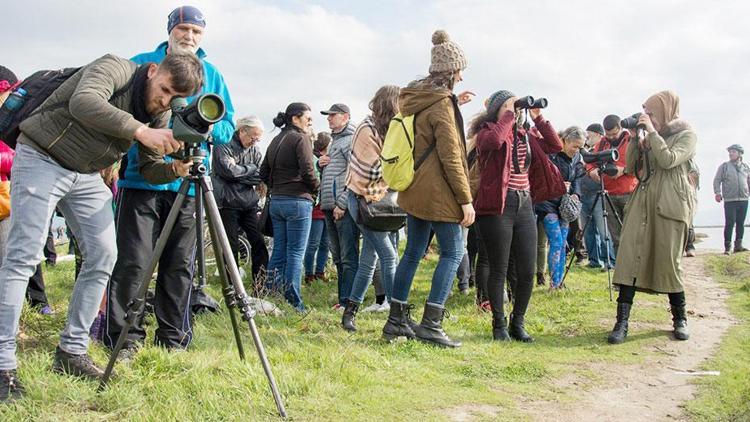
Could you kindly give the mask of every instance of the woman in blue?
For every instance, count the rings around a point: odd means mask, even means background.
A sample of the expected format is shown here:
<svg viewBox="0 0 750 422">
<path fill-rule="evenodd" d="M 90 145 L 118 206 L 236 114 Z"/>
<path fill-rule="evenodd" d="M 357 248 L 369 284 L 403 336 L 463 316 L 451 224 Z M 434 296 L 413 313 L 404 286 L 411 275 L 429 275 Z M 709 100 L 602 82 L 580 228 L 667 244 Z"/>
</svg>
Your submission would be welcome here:
<svg viewBox="0 0 750 422">
<path fill-rule="evenodd" d="M 551 277 L 550 289 L 560 288 L 564 273 L 566 258 L 567 239 L 569 224 L 562 216 L 560 210 L 562 196 L 545 201 L 536 205 L 535 210 L 539 219 L 543 222 L 546 235 L 549 240 L 548 265 Z M 580 198 L 580 189 L 578 175 L 581 165 L 581 157 L 579 151 L 583 146 L 586 138 L 586 131 L 576 126 L 572 126 L 561 132 L 560 137 L 563 142 L 563 148 L 560 152 L 549 155 L 549 159 L 558 168 L 566 186 L 568 195 Z"/>
<path fill-rule="evenodd" d="M 284 112 L 280 112 L 273 120 L 274 125 L 283 129 L 271 142 L 267 149 L 260 171 L 260 177 L 268 186 L 271 203 L 270 214 L 273 223 L 274 241 L 273 251 L 268 267 L 269 273 L 268 288 L 282 290 L 287 300 L 296 310 L 303 312 L 305 308 L 300 292 L 304 255 L 310 231 L 313 198 L 317 193 L 319 182 L 314 170 L 312 147 L 308 133 L 308 129 L 311 125 L 310 107 L 303 103 L 291 103 Z"/>
</svg>

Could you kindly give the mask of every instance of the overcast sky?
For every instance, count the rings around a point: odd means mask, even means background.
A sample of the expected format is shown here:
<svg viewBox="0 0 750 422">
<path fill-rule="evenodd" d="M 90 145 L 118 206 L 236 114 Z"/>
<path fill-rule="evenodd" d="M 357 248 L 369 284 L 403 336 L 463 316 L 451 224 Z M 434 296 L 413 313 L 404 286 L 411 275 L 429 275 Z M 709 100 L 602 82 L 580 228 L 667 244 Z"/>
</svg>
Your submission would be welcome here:
<svg viewBox="0 0 750 422">
<path fill-rule="evenodd" d="M 750 6 L 746 1 L 657 1 L 631 0 L 614 2 L 537 0 L 533 2 L 485 1 L 283 1 L 216 0 L 187 3 L 158 0 L 109 1 L 105 0 L 51 1 L 3 1 L 2 15 L 3 64 L 22 77 L 40 69 L 80 66 L 108 52 L 127 57 L 153 49 L 166 38 L 166 17 L 173 8 L 188 3 L 202 10 L 208 23 L 202 45 L 209 58 L 224 74 L 238 115 L 259 114 L 270 132 L 272 117 L 292 101 L 305 101 L 318 111 L 340 101 L 350 105 L 355 123 L 364 118 L 371 95 L 383 84 L 403 85 L 428 71 L 432 31 L 442 27 L 464 49 L 470 63 L 457 90 L 469 89 L 477 93 L 477 99 L 463 108 L 466 121 L 480 109 L 483 99 L 499 89 L 549 98 L 550 106 L 544 113 L 558 130 L 571 125 L 585 126 L 611 113 L 623 116 L 639 111 L 645 98 L 662 89 L 673 89 L 681 98 L 682 117 L 693 125 L 698 134 L 698 161 L 702 174 L 698 224 L 723 224 L 722 208 L 713 201 L 712 180 L 718 165 L 727 159 L 725 147 L 736 142 L 749 148 L 744 131 L 750 121 L 746 104 L 750 99 L 750 62 L 747 18 Z M 328 129 L 323 117 L 315 113 L 316 130 Z M 266 133 L 265 146 L 274 134 Z"/>
</svg>

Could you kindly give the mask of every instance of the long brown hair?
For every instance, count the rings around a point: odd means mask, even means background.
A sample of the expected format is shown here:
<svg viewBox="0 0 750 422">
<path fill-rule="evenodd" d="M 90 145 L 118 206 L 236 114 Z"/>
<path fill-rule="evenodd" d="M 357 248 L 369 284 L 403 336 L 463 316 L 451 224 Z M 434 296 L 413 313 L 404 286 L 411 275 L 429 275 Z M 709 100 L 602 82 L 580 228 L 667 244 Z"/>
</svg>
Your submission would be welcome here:
<svg viewBox="0 0 750 422">
<path fill-rule="evenodd" d="M 372 112 L 372 117 L 374 125 L 380 137 L 384 138 L 391 120 L 398 112 L 398 99 L 400 91 L 400 87 L 393 85 L 385 85 L 378 89 L 369 103 L 369 108 Z"/>
</svg>

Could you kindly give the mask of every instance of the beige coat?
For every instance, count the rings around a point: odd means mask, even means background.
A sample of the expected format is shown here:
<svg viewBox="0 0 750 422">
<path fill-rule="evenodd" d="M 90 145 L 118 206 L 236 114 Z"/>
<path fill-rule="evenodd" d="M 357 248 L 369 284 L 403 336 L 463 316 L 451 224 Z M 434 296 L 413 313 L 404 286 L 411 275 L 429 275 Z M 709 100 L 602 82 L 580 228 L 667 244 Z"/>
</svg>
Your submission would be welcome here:
<svg viewBox="0 0 750 422">
<path fill-rule="evenodd" d="M 627 153 L 627 172 L 634 174 L 640 169 L 643 180 L 646 166 L 643 160 L 646 156 L 651 174 L 646 183 L 640 182 L 625 208 L 625 214 L 613 282 L 622 285 L 634 285 L 638 290 L 656 293 L 674 293 L 683 291 L 681 259 L 695 206 L 694 192 L 689 183 L 690 161 L 695 156 L 697 137 L 688 124 L 680 120 L 674 120 L 668 124 L 663 137 L 654 131 L 646 137 L 651 147 L 647 154 L 640 152 L 637 142 L 630 142 Z"/>
</svg>

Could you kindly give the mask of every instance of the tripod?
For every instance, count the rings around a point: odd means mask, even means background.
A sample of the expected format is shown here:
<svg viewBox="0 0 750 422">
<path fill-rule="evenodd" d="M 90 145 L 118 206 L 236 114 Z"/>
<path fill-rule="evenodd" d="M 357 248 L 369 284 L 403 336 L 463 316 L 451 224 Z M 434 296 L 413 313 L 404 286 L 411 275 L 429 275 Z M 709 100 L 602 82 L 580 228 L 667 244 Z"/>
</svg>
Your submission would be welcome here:
<svg viewBox="0 0 750 422">
<path fill-rule="evenodd" d="M 600 189 L 596 194 L 594 202 L 588 212 L 588 217 L 582 229 L 585 237 L 585 230 L 591 222 L 593 218 L 593 213 L 598 203 L 602 211 L 604 231 L 604 238 L 606 246 L 606 259 L 605 264 L 607 271 L 608 284 L 610 301 L 613 300 L 610 260 L 611 258 L 609 245 L 611 240 L 608 225 L 608 213 L 605 201 L 612 210 L 615 218 L 620 228 L 622 227 L 622 222 L 620 217 L 617 213 L 617 211 L 613 204 L 608 192 L 604 187 L 603 174 L 603 165 L 599 163 L 598 167 L 600 176 L 599 179 Z M 575 254 L 572 254 L 567 265 L 561 284 L 563 284 L 575 259 Z"/>
<path fill-rule="evenodd" d="M 203 162 L 207 154 L 199 145 L 186 147 L 189 159 L 194 163 L 188 176 L 182 181 L 176 198 L 168 215 L 164 228 L 158 238 L 153 255 L 140 283 L 136 296 L 129 304 L 124 326 L 112 351 L 105 371 L 98 388 L 100 392 L 105 388 L 110 378 L 118 355 L 125 343 L 130 330 L 144 310 L 146 297 L 151 276 L 159 261 L 190 187 L 194 186 L 196 201 L 196 210 L 202 224 L 203 205 L 207 213 L 208 226 L 217 263 L 226 305 L 228 309 L 240 359 L 244 361 L 245 356 L 240 334 L 238 321 L 234 311 L 235 307 L 247 322 L 262 365 L 267 378 L 279 413 L 282 417 L 286 417 L 286 412 L 263 345 L 254 320 L 255 313 L 241 280 L 240 274 L 219 214 L 219 210 L 213 194 L 213 189 L 210 178 L 206 174 L 206 168 Z M 197 227 L 197 244 L 203 245 L 203 236 L 202 227 Z M 202 255 L 199 259 L 200 274 L 205 274 L 205 270 L 202 266 Z"/>
</svg>

